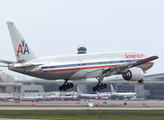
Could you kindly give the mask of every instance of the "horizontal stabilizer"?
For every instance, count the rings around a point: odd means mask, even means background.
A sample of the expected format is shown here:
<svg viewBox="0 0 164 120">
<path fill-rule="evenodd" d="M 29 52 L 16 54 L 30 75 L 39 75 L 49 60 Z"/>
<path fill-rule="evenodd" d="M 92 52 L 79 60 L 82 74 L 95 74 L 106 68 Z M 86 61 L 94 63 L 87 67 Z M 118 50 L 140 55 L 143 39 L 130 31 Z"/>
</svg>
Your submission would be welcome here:
<svg viewBox="0 0 164 120">
<path fill-rule="evenodd" d="M 17 62 L 5 60 L 0 60 L 0 63 L 9 64 L 17 63 Z"/>
<path fill-rule="evenodd" d="M 23 68 L 36 67 L 44 64 L 24 64 L 26 65 L 14 66 L 16 68 Z"/>
<path fill-rule="evenodd" d="M 0 67 L 7 67 L 9 66 L 0 65 Z"/>
</svg>

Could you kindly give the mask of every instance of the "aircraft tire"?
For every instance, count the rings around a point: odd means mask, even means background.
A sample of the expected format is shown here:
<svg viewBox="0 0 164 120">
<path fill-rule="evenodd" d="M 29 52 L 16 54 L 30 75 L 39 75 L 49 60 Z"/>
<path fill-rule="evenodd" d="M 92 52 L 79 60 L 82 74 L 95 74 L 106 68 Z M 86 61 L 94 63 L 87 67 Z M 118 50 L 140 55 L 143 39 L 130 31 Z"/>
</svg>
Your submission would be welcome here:
<svg viewBox="0 0 164 120">
<path fill-rule="evenodd" d="M 94 91 L 96 91 L 96 87 L 95 86 L 91 89 Z"/>
<path fill-rule="evenodd" d="M 107 88 L 107 84 L 105 83 L 103 84 L 104 88 Z"/>
<path fill-rule="evenodd" d="M 62 91 L 63 87 L 62 89 L 62 86 L 59 86 L 59 90 Z"/>
<path fill-rule="evenodd" d="M 99 91 L 101 90 L 101 86 L 97 85 L 99 86 L 96 87 L 98 92 Z"/>
<path fill-rule="evenodd" d="M 67 86 L 67 89 L 70 89 L 70 84 L 68 82 L 66 86 Z"/>
<path fill-rule="evenodd" d="M 70 89 L 70 85 L 67 85 L 67 89 Z"/>
<path fill-rule="evenodd" d="M 102 83 L 100 87 L 101 89 L 102 91 L 104 89 L 104 85 Z"/>
<path fill-rule="evenodd" d="M 137 82 L 139 83 L 143 83 L 145 81 L 142 79 Z"/>
<path fill-rule="evenodd" d="M 67 89 L 67 85 L 63 85 L 63 90 L 66 91 Z"/>
<path fill-rule="evenodd" d="M 65 86 L 63 90 L 66 91 L 67 89 Z"/>
<path fill-rule="evenodd" d="M 70 88 L 73 88 L 74 85 L 72 84 L 74 83 L 70 83 Z"/>
</svg>

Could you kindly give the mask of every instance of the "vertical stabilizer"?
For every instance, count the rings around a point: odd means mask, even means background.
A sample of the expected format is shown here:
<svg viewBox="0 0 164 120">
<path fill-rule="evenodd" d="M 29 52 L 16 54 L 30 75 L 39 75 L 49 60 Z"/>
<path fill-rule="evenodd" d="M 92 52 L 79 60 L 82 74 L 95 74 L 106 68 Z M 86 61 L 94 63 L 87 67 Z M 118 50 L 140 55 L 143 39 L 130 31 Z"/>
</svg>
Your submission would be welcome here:
<svg viewBox="0 0 164 120">
<path fill-rule="evenodd" d="M 36 57 L 33 52 L 30 48 L 25 40 L 14 24 L 13 22 L 7 22 L 8 27 L 12 42 L 14 50 L 15 55 L 18 62 L 22 62 L 31 60 L 36 58 Z"/>
<path fill-rule="evenodd" d="M 77 90 L 78 95 L 82 94 L 81 90 L 80 89 L 78 85 Z"/>
<path fill-rule="evenodd" d="M 111 83 L 110 85 L 112 94 L 116 93 Z"/>
</svg>

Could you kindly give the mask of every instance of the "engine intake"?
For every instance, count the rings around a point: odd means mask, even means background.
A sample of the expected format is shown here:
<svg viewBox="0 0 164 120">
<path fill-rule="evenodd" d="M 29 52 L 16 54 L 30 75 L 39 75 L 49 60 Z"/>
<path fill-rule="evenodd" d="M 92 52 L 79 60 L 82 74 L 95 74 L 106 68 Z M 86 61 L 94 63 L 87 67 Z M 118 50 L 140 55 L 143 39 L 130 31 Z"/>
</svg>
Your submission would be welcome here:
<svg viewBox="0 0 164 120">
<path fill-rule="evenodd" d="M 135 68 L 131 68 L 124 73 L 122 75 L 125 80 L 130 81 L 138 81 L 142 79 L 144 74 L 143 70 L 140 68 L 139 68 L 133 67 Z"/>
</svg>

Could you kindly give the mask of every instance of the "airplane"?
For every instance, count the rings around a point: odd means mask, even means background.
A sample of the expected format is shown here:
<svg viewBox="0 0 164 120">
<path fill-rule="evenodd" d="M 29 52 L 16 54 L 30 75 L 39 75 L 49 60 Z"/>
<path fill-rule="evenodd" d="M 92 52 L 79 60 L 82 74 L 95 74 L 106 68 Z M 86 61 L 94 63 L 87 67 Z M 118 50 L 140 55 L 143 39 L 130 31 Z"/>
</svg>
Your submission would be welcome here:
<svg viewBox="0 0 164 120">
<path fill-rule="evenodd" d="M 78 96 L 74 94 L 68 96 L 58 95 L 57 96 L 55 95 L 44 96 L 44 100 L 49 100 L 47 101 L 55 100 L 59 101 L 60 99 L 60 101 L 65 100 L 65 101 L 72 100 L 77 100 L 77 98 Z"/>
<path fill-rule="evenodd" d="M 112 84 L 110 84 L 112 95 L 119 96 L 117 97 L 130 98 L 134 97 L 138 94 L 136 93 L 131 92 L 127 93 L 121 93 L 115 92 L 114 88 L 113 88 Z"/>
<path fill-rule="evenodd" d="M 94 99 L 98 99 L 96 98 L 100 96 L 99 95 L 98 93 L 96 94 L 86 94 L 82 93 L 79 87 L 77 87 L 77 95 L 81 97 L 82 98 L 89 99 L 93 98 Z"/>
<path fill-rule="evenodd" d="M 158 56 L 147 56 L 149 55 L 142 52 L 136 51 L 107 52 L 101 53 L 84 54 L 66 55 L 46 57 L 36 57 L 35 55 L 21 34 L 18 30 L 13 22 L 7 22 L 8 27 L 17 61 L 0 60 L 0 62 L 5 64 L 7 65 L 1 65 L 1 67 L 8 67 L 9 70 L 13 71 L 27 75 L 44 79 L 49 80 L 53 80 L 62 79 L 66 81 L 59 87 L 60 91 L 64 90 L 65 91 L 68 89 L 73 87 L 73 83 L 69 83 L 68 81 L 71 80 L 75 80 L 91 78 L 96 78 L 98 81 L 97 85 L 92 88 L 93 91 L 99 91 L 105 89 L 103 88 L 107 88 L 107 84 L 102 82 L 104 77 L 107 77 L 113 75 L 122 74 L 123 78 L 128 81 L 138 81 L 139 83 L 143 83 L 143 77 L 144 73 L 153 66 L 154 62 L 151 62 L 154 60 L 158 58 Z"/>
<path fill-rule="evenodd" d="M 61 96 L 52 95 L 48 95 L 50 96 L 44 96 L 43 100 L 45 101 L 48 100 L 48 101 L 55 100 L 61 100 L 59 101 L 63 100 L 59 97 Z"/>
<path fill-rule="evenodd" d="M 99 96 L 105 97 L 109 97 L 107 98 L 111 97 L 112 93 L 108 92 L 102 92 L 104 93 L 99 93 Z"/>
<path fill-rule="evenodd" d="M 35 102 L 42 101 L 43 100 L 43 96 L 29 96 L 27 97 L 23 97 L 22 96 L 21 101 L 33 101 L 31 102 L 37 101 Z"/>
<path fill-rule="evenodd" d="M 76 95 L 70 95 L 68 96 L 61 96 L 59 97 L 65 101 L 71 100 L 74 101 L 79 97 Z"/>
<path fill-rule="evenodd" d="M 105 99 L 109 99 L 109 96 L 110 98 L 112 94 L 108 92 L 101 93 L 97 92 L 97 94 L 86 94 L 82 93 L 79 87 L 77 87 L 77 95 L 83 98 L 88 99 L 92 98 L 93 99 L 98 99 L 96 98 Z"/>
<path fill-rule="evenodd" d="M 76 95 L 77 93 L 78 92 L 70 91 L 68 92 L 61 92 L 61 94 L 67 96 Z"/>
<path fill-rule="evenodd" d="M 6 101 L 12 99 L 14 99 L 14 96 L 12 95 L 6 95 L 4 96 L 0 96 L 0 101 Z"/>
</svg>

